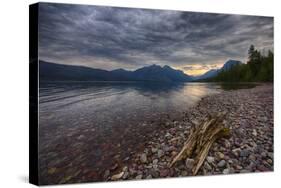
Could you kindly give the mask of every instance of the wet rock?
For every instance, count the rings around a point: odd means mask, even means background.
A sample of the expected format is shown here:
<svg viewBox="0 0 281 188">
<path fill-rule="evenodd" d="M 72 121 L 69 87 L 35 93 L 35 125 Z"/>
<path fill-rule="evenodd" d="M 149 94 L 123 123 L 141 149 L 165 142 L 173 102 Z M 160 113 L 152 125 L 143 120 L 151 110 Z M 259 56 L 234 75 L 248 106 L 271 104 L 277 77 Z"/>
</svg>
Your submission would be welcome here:
<svg viewBox="0 0 281 188">
<path fill-rule="evenodd" d="M 188 174 L 188 172 L 184 170 L 185 171 L 181 171 L 181 176 L 187 176 Z"/>
<path fill-rule="evenodd" d="M 140 160 L 142 163 L 146 163 L 147 161 L 147 157 L 145 153 L 143 153 L 142 155 L 141 153 Z"/>
<path fill-rule="evenodd" d="M 54 168 L 49 168 L 48 170 L 48 174 L 54 174 L 57 170 L 57 168 L 53 167 Z"/>
<path fill-rule="evenodd" d="M 76 138 L 79 140 L 81 140 L 85 138 L 85 136 L 83 135 L 81 135 Z"/>
<path fill-rule="evenodd" d="M 157 154 L 159 159 L 160 158 L 161 158 L 164 154 L 163 150 L 158 150 Z"/>
<path fill-rule="evenodd" d="M 265 160 L 267 161 L 267 163 L 271 165 L 271 164 L 274 162 L 270 159 Z"/>
<path fill-rule="evenodd" d="M 124 172 L 119 172 L 121 173 L 116 174 L 111 177 L 112 178 L 110 179 L 114 181 L 119 179 L 123 176 Z"/>
<path fill-rule="evenodd" d="M 151 149 L 152 153 L 156 153 L 157 152 L 157 148 L 153 148 Z"/>
<path fill-rule="evenodd" d="M 260 116 L 259 121 L 267 122 L 268 120 L 269 119 L 265 116 L 261 117 Z"/>
<path fill-rule="evenodd" d="M 169 172 L 169 170 L 167 169 L 164 169 L 160 170 L 160 177 L 164 177 L 168 176 Z"/>
<path fill-rule="evenodd" d="M 268 154 L 268 158 L 269 156 L 272 160 L 273 158 L 273 153 L 272 152 L 268 152 L 267 156 Z"/>
<path fill-rule="evenodd" d="M 131 158 L 130 157 L 126 157 L 126 159 L 125 157 L 123 161 L 127 161 Z"/>
<path fill-rule="evenodd" d="M 256 137 L 257 136 L 257 132 L 255 128 L 252 133 L 252 135 Z"/>
<path fill-rule="evenodd" d="M 125 172 L 128 171 L 128 167 L 126 166 L 124 166 L 122 170 Z"/>
<path fill-rule="evenodd" d="M 158 164 L 153 164 L 152 167 L 153 169 L 158 170 Z"/>
<path fill-rule="evenodd" d="M 134 178 L 137 180 L 138 180 L 142 179 L 142 174 L 138 175 Z"/>
<path fill-rule="evenodd" d="M 231 147 L 231 143 L 227 140 L 225 140 L 224 144 L 226 148 L 230 148 Z"/>
<path fill-rule="evenodd" d="M 236 166 L 235 166 L 237 170 L 242 170 L 244 168 L 242 166 L 238 165 Z"/>
<path fill-rule="evenodd" d="M 152 177 L 157 178 L 159 177 L 159 172 L 155 171 L 157 170 L 152 169 L 151 171 L 150 169 L 150 175 L 151 173 Z"/>
<path fill-rule="evenodd" d="M 261 165 L 257 166 L 257 169 L 262 172 L 268 171 L 268 167 L 267 169 L 264 165 Z"/>
<path fill-rule="evenodd" d="M 131 175 L 135 175 L 137 172 L 135 169 L 131 168 L 129 170 L 129 174 Z"/>
<path fill-rule="evenodd" d="M 168 132 L 169 133 L 166 133 L 165 137 L 169 138 L 173 136 Z"/>
<path fill-rule="evenodd" d="M 242 151 L 241 149 L 240 156 L 241 157 L 248 157 L 250 153 L 250 150 L 248 149 L 243 149 Z"/>
<path fill-rule="evenodd" d="M 265 158 L 267 157 L 267 153 L 266 152 L 262 152 L 261 155 L 264 159 Z"/>
<path fill-rule="evenodd" d="M 169 152 L 173 150 L 173 148 L 168 146 L 166 146 L 162 149 L 166 152 Z"/>
<path fill-rule="evenodd" d="M 241 136 L 243 136 L 245 132 L 246 131 L 242 128 L 239 128 L 237 131 L 237 133 Z"/>
<path fill-rule="evenodd" d="M 235 156 L 239 156 L 241 151 L 241 149 L 239 148 L 235 148 L 237 149 L 233 149 L 232 152 Z"/>
<path fill-rule="evenodd" d="M 155 165 L 158 163 L 158 159 L 154 159 L 152 163 Z"/>
<path fill-rule="evenodd" d="M 204 168 L 208 170 L 209 171 L 213 170 L 212 169 L 212 167 L 208 164 L 210 163 L 206 162 L 204 164 Z"/>
<path fill-rule="evenodd" d="M 250 154 L 248 158 L 252 161 L 255 161 L 256 159 L 255 155 L 251 154 Z"/>
<path fill-rule="evenodd" d="M 244 169 L 239 172 L 241 173 L 249 173 L 251 171 Z"/>
<path fill-rule="evenodd" d="M 230 172 L 230 170 L 231 169 L 227 168 L 223 170 L 223 174 L 229 174 Z"/>
<path fill-rule="evenodd" d="M 219 161 L 218 165 L 217 163 L 218 167 L 222 168 L 225 167 L 226 163 L 226 161 L 224 160 L 220 160 L 222 161 Z"/>
<path fill-rule="evenodd" d="M 210 164 L 214 163 L 215 159 L 214 157 L 208 156 L 207 158 L 207 162 Z"/>
<path fill-rule="evenodd" d="M 129 175 L 129 173 L 128 172 L 124 172 L 123 177 L 122 175 L 122 179 L 127 179 Z"/>
<path fill-rule="evenodd" d="M 141 174 L 139 172 L 143 171 L 144 170 L 144 166 L 142 165 L 140 165 L 137 167 L 138 171 L 139 169 L 138 174 Z"/>
<path fill-rule="evenodd" d="M 254 171 L 253 170 L 255 167 L 255 163 L 251 162 L 250 163 L 245 169 L 250 171 Z"/>
<path fill-rule="evenodd" d="M 148 179 L 152 179 L 152 175 L 149 175 L 145 178 Z"/>
<path fill-rule="evenodd" d="M 170 122 L 166 122 L 165 125 L 167 128 L 170 124 Z"/>
<path fill-rule="evenodd" d="M 110 170 L 114 170 L 117 169 L 118 165 L 116 162 L 110 169 Z"/>
<path fill-rule="evenodd" d="M 194 164 L 194 159 L 188 158 L 185 160 L 185 165 L 188 170 L 191 170 L 193 168 Z"/>
<path fill-rule="evenodd" d="M 178 154 L 177 153 L 176 151 L 172 151 L 171 156 L 174 157 Z"/>
<path fill-rule="evenodd" d="M 107 179 L 109 177 L 110 173 L 109 169 L 108 171 L 107 169 L 104 174 L 104 178 Z"/>
<path fill-rule="evenodd" d="M 145 167 L 146 169 L 150 169 L 154 166 L 150 165 L 146 165 Z"/>
<path fill-rule="evenodd" d="M 217 155 L 219 159 L 224 159 L 224 154 L 220 152 L 217 152 L 216 155 Z"/>
</svg>

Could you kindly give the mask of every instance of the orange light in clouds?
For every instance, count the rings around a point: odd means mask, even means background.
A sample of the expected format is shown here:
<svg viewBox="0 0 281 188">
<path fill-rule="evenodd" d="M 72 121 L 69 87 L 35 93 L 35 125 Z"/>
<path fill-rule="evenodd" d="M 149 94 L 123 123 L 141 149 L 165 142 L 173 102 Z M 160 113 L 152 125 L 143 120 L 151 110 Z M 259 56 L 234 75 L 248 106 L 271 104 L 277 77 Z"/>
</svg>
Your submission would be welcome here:
<svg viewBox="0 0 281 188">
<path fill-rule="evenodd" d="M 209 70 L 203 69 L 199 70 L 187 70 L 189 71 L 184 70 L 184 73 L 190 75 L 194 75 L 194 76 L 203 74 Z"/>
<path fill-rule="evenodd" d="M 212 69 L 217 69 L 223 66 L 223 64 L 212 64 L 208 65 L 204 64 L 206 65 L 197 64 L 193 64 L 191 65 L 186 65 L 191 68 L 189 69 L 184 69 L 186 68 L 183 68 L 187 66 L 179 67 L 179 69 L 180 69 L 186 74 L 195 76 L 197 75 L 201 75 Z"/>
</svg>

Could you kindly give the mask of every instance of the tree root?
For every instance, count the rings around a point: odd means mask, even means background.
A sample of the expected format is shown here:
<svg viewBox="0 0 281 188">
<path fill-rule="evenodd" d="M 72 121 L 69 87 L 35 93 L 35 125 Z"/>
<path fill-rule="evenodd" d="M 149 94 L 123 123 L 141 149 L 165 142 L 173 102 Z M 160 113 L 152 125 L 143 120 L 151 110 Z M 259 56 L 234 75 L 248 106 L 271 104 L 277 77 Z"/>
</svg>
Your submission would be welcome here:
<svg viewBox="0 0 281 188">
<path fill-rule="evenodd" d="M 188 139 L 185 143 L 183 147 L 176 157 L 173 160 L 170 164 L 169 167 L 171 167 L 178 161 L 188 158 L 194 158 L 194 165 L 192 169 L 192 174 L 195 175 L 197 174 L 204 161 L 208 154 L 209 150 L 214 142 L 218 139 L 222 137 L 226 137 L 230 135 L 230 131 L 229 129 L 224 127 L 223 122 L 224 116 L 225 118 L 226 113 L 225 112 L 223 113 L 219 113 L 217 116 L 213 117 L 207 117 L 207 120 L 199 125 L 195 125 L 192 127 L 190 135 Z"/>
</svg>

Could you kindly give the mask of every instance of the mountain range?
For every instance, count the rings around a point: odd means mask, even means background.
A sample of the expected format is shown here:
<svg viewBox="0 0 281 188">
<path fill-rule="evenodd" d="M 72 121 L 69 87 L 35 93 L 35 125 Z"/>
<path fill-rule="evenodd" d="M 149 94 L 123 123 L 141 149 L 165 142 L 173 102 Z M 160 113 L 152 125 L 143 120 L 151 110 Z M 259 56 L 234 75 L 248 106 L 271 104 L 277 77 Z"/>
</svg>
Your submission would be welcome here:
<svg viewBox="0 0 281 188">
<path fill-rule="evenodd" d="M 40 80 L 47 81 L 61 81 L 65 80 L 70 81 L 146 81 L 169 82 L 187 82 L 193 80 L 191 76 L 185 74 L 180 70 L 176 70 L 166 65 L 162 67 L 158 65 L 153 65 L 145 67 L 140 68 L 134 71 L 130 71 L 122 69 L 118 69 L 110 71 L 100 69 L 96 69 L 87 67 L 71 65 L 67 65 L 57 64 L 43 61 L 39 60 L 39 66 Z"/>
<path fill-rule="evenodd" d="M 183 71 L 174 69 L 166 65 L 162 67 L 158 65 L 153 65 L 140 68 L 134 71 L 130 71 L 123 69 L 118 69 L 110 71 L 105 70 L 73 65 L 67 65 L 52 63 L 40 60 L 39 62 L 39 66 L 40 80 L 43 81 L 144 81 L 167 82 L 186 82 L 204 79 L 216 76 L 220 71 L 229 69 L 233 66 L 241 63 L 240 61 L 232 60 L 227 61 L 221 69 L 213 69 L 200 76 L 191 76 L 184 73 Z"/>
</svg>

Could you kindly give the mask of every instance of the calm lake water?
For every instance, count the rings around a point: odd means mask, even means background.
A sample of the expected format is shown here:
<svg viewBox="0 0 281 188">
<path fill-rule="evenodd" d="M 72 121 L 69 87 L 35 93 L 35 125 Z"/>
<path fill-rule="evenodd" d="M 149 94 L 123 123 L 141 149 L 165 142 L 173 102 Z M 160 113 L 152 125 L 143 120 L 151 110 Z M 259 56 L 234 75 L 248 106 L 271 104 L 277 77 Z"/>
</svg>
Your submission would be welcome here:
<svg viewBox="0 0 281 188">
<path fill-rule="evenodd" d="M 153 127 L 151 123 L 160 120 L 162 116 L 169 114 L 169 118 L 180 114 L 200 100 L 203 96 L 219 93 L 224 89 L 233 89 L 232 85 L 222 85 L 211 83 L 191 83 L 169 84 L 121 82 L 53 82 L 51 83 L 40 83 L 39 118 L 40 123 L 39 132 L 39 149 L 40 159 L 39 163 L 42 183 L 57 183 L 62 181 L 66 176 L 74 181 L 100 181 L 105 169 L 116 163 L 120 163 L 136 150 L 148 136 L 150 132 L 159 127 Z"/>
<path fill-rule="evenodd" d="M 194 104 L 203 97 L 209 94 L 220 93 L 220 86 L 212 84 L 199 83 L 173 84 L 156 84 L 134 83 L 98 83 L 88 82 L 84 83 L 70 82 L 63 82 L 61 83 L 45 83 L 40 86 L 40 123 L 44 125 L 46 123 L 50 126 L 55 126 L 59 123 L 55 120 L 63 120 L 68 127 L 72 126 L 76 126 L 76 122 L 83 123 L 94 124 L 98 127 L 111 127 L 119 121 L 123 121 L 127 119 L 133 119 L 143 117 L 153 116 L 154 113 L 168 113 L 182 111 Z"/>
</svg>

